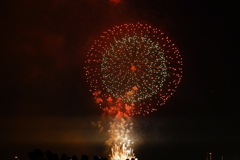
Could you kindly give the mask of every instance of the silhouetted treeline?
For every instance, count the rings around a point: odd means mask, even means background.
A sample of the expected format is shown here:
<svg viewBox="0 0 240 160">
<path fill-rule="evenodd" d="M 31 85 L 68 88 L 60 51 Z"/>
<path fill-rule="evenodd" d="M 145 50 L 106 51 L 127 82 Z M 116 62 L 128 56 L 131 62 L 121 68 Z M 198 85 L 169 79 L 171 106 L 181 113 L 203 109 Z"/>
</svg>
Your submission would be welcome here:
<svg viewBox="0 0 240 160">
<path fill-rule="evenodd" d="M 75 155 L 70 156 L 64 153 L 60 156 L 58 154 L 54 153 L 53 152 L 49 150 L 45 152 L 43 152 L 43 151 L 39 149 L 35 149 L 34 151 L 30 151 L 28 154 L 29 160 L 92 160 L 88 158 L 90 157 L 86 155 L 81 155 L 80 159 Z M 107 158 L 98 156 L 94 156 L 93 159 L 94 160 L 108 160 Z"/>
</svg>

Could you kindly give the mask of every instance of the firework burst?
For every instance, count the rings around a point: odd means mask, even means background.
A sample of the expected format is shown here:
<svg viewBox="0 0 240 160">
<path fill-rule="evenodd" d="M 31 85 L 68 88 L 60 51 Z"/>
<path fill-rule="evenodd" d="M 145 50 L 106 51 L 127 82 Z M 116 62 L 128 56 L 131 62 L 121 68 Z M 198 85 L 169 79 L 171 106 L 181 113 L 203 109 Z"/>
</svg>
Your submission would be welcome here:
<svg viewBox="0 0 240 160">
<path fill-rule="evenodd" d="M 182 59 L 176 46 L 165 34 L 158 29 L 147 24 L 137 23 L 136 24 L 130 23 L 116 26 L 103 32 L 99 39 L 95 40 L 93 44 L 88 52 L 85 70 L 86 70 L 87 80 L 90 84 L 90 90 L 94 95 L 96 101 L 106 112 L 121 116 L 131 116 L 137 114 L 148 114 L 156 110 L 156 106 L 164 105 L 167 100 L 175 91 L 182 77 Z"/>
</svg>

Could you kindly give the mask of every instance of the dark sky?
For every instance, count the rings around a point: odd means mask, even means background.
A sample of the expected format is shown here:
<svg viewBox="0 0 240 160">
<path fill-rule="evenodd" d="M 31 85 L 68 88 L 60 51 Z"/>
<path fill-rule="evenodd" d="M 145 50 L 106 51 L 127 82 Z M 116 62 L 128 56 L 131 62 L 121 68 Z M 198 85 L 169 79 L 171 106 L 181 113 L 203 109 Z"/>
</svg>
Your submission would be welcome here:
<svg viewBox="0 0 240 160">
<path fill-rule="evenodd" d="M 83 65 L 88 48 L 101 32 L 118 24 L 138 21 L 151 24 L 161 29 L 168 34 L 178 47 L 183 57 L 183 78 L 176 93 L 172 96 L 164 107 L 159 108 L 157 112 L 145 117 L 135 117 L 135 127 L 138 132 L 139 144 L 136 148 L 136 153 L 140 160 L 146 160 L 147 155 L 152 158 L 158 156 L 162 159 L 172 159 L 176 157 L 188 159 L 204 159 L 207 152 L 213 152 L 217 154 L 235 154 L 240 148 L 239 87 L 239 82 L 237 78 L 239 73 L 239 49 L 237 41 L 239 34 L 237 23 L 239 18 L 238 5 L 236 1 L 213 1 L 205 2 L 198 0 L 173 1 L 161 0 L 126 0 L 119 4 L 114 4 L 104 0 L 31 0 L 9 1 L 5 0 L 0 6 L 1 31 L 0 64 L 1 81 L 0 122 L 0 159 L 13 159 L 14 154 L 24 158 L 30 150 L 37 148 L 44 150 L 49 149 L 60 154 L 64 153 L 81 155 L 85 153 L 90 155 L 99 154 L 103 140 L 98 135 L 97 130 L 91 126 L 92 122 L 99 120 L 102 112 L 94 103 L 84 76 Z M 186 156 L 191 149 L 191 153 L 189 157 Z"/>
</svg>

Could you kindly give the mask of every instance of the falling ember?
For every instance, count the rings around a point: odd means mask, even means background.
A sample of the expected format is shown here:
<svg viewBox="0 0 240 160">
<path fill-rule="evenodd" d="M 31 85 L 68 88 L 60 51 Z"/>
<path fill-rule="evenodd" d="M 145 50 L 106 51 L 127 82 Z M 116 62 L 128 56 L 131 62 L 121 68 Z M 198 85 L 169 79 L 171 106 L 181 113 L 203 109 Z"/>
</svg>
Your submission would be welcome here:
<svg viewBox="0 0 240 160">
<path fill-rule="evenodd" d="M 134 90 L 138 90 L 139 89 L 135 86 L 131 88 Z"/>
</svg>

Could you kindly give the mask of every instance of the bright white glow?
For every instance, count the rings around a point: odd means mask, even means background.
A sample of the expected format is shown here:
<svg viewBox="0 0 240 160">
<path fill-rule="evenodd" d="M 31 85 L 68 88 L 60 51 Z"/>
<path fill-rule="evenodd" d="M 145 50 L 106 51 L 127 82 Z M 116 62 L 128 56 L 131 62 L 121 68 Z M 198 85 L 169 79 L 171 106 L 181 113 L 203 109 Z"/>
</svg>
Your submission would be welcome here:
<svg viewBox="0 0 240 160">
<path fill-rule="evenodd" d="M 110 127 L 109 132 L 110 138 L 107 142 L 107 143 L 111 148 L 111 152 L 110 159 L 113 160 L 124 160 L 133 158 L 136 160 L 138 160 L 137 159 L 134 154 L 132 147 L 131 147 L 134 142 L 130 139 L 131 135 L 131 132 L 133 127 L 133 123 L 129 122 L 128 122 L 123 118 L 116 117 L 113 122 L 110 123 Z"/>
</svg>

